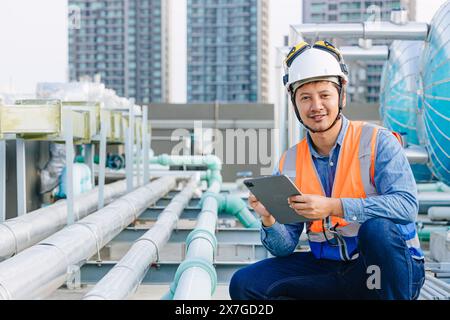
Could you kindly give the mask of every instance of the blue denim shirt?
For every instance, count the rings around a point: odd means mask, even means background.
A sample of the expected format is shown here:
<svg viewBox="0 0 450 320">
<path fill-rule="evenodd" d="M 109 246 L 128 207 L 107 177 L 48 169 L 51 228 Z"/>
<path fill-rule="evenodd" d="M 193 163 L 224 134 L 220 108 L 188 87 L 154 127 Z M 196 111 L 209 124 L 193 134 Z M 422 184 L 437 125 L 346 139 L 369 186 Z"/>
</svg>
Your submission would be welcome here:
<svg viewBox="0 0 450 320">
<path fill-rule="evenodd" d="M 371 218 L 376 217 L 388 218 L 399 224 L 407 224 L 415 221 L 418 213 L 417 188 L 412 171 L 402 147 L 398 142 L 395 136 L 388 130 L 379 130 L 377 138 L 377 153 L 375 159 L 375 174 L 374 179 L 376 189 L 379 195 L 367 198 L 341 198 L 344 214 L 344 219 L 348 221 L 355 221 L 362 223 Z M 261 241 L 268 251 L 277 256 L 286 256 L 293 252 L 297 244 L 305 223 L 281 224 L 277 222 L 270 227 L 261 226 Z M 349 121 L 343 116 L 343 123 L 335 145 L 328 156 L 319 155 L 313 146 L 309 131 L 307 135 L 307 141 L 313 161 L 327 197 L 331 196 L 338 159 L 339 151 L 348 127 Z M 280 175 L 278 163 L 274 170 L 273 175 Z"/>
</svg>

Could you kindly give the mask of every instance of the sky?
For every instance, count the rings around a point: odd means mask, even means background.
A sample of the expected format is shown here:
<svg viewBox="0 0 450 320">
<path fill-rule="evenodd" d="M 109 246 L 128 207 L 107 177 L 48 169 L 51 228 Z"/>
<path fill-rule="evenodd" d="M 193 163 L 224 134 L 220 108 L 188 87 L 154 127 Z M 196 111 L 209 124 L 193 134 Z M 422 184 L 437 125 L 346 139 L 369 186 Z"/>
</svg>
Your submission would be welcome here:
<svg viewBox="0 0 450 320">
<path fill-rule="evenodd" d="M 68 69 L 67 44 L 67 0 L 0 0 L 0 92 L 25 93 L 34 93 L 37 82 L 67 82 Z M 186 101 L 186 60 L 178 58 L 186 55 L 186 0 L 172 0 L 171 17 L 171 41 L 173 50 L 170 58 L 172 71 L 171 85 L 172 103 L 182 103 Z M 269 0 L 270 14 L 270 41 L 269 76 L 270 82 L 269 101 L 273 103 L 274 91 L 277 79 L 274 75 L 275 47 L 283 45 L 283 36 L 288 33 L 289 25 L 301 23 L 301 0 Z M 433 14 L 445 0 L 417 0 L 417 21 L 430 22 Z"/>
</svg>

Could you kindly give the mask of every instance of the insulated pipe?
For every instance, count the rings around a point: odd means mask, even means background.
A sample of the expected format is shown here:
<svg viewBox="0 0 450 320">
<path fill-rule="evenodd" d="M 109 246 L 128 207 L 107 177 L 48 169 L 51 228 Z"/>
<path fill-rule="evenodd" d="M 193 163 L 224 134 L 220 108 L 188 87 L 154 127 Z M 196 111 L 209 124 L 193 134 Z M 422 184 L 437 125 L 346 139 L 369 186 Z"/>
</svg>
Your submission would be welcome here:
<svg viewBox="0 0 450 320">
<path fill-rule="evenodd" d="M 437 182 L 435 183 L 423 183 L 417 184 L 417 188 L 419 192 L 433 191 L 440 192 L 446 192 L 450 193 L 450 187 L 445 184 L 446 183 L 441 182 Z"/>
<path fill-rule="evenodd" d="M 420 204 L 420 202 L 429 203 L 433 203 L 437 206 L 447 205 L 450 206 L 450 193 L 442 192 L 419 192 L 417 196 Z"/>
<path fill-rule="evenodd" d="M 416 146 L 410 146 L 406 148 L 404 148 L 404 150 L 409 163 L 412 164 L 427 164 L 429 159 L 429 156 L 427 151 L 424 147 Z"/>
<path fill-rule="evenodd" d="M 428 274 L 426 274 L 426 281 L 427 279 L 428 283 L 431 283 L 437 287 L 447 292 L 447 297 L 449 297 L 450 295 L 450 284 L 447 283 L 432 276 Z"/>
<path fill-rule="evenodd" d="M 417 196 L 417 198 L 419 202 L 419 213 L 427 213 L 429 208 L 432 207 L 445 206 L 450 207 L 450 193 L 446 192 L 419 192 Z"/>
<path fill-rule="evenodd" d="M 186 258 L 180 265 L 177 270 L 174 281 L 170 287 L 170 291 L 166 294 L 164 298 L 172 298 L 176 300 L 194 299 L 205 300 L 210 299 L 214 292 L 217 281 L 217 275 L 213 266 L 214 254 L 217 248 L 217 240 L 214 234 L 217 221 L 217 216 L 219 205 L 216 196 L 220 191 L 220 183 L 215 180 L 203 196 L 202 203 L 202 211 L 200 212 L 196 227 L 189 235 L 187 241 Z"/>
<path fill-rule="evenodd" d="M 343 46 L 339 48 L 341 53 L 346 61 L 357 60 L 387 60 L 388 58 L 389 50 L 388 46 L 382 45 L 378 46 L 374 46 L 368 49 L 363 48 L 356 46 Z"/>
<path fill-rule="evenodd" d="M 68 278 L 68 271 L 81 266 L 86 260 L 95 254 L 99 255 L 100 249 L 137 218 L 149 206 L 175 187 L 176 177 L 164 177 L 135 190 L 116 200 L 107 206 L 56 233 L 32 247 L 5 261 L 0 264 L 0 299 L 35 299 L 44 298 L 63 284 Z"/>
<path fill-rule="evenodd" d="M 417 183 L 417 191 L 420 192 L 427 192 L 436 191 L 440 191 L 438 187 L 437 183 Z"/>
<path fill-rule="evenodd" d="M 445 220 L 449 221 L 450 219 L 450 206 L 446 207 L 430 207 L 428 210 L 428 217 L 431 218 L 429 219 L 434 221 L 437 220 Z"/>
<path fill-rule="evenodd" d="M 0 225 L 0 261 L 4 260 L 35 244 L 61 229 L 67 224 L 67 202 L 63 199 L 54 204 L 34 211 L 22 216 L 8 220 Z M 83 218 L 96 210 L 98 201 L 98 186 L 87 193 L 82 194 L 75 198 L 74 213 L 75 221 Z M 123 180 L 106 185 L 104 189 L 105 202 L 109 203 L 115 198 L 122 195 L 126 192 L 126 182 Z"/>
<path fill-rule="evenodd" d="M 428 26 L 426 23 L 414 22 L 410 22 L 403 24 L 397 24 L 385 21 L 378 22 L 347 23 L 329 24 L 307 24 L 291 25 L 291 30 L 302 38 L 321 38 L 326 37 L 349 38 L 379 39 L 394 40 L 420 40 L 425 41 L 428 34 Z"/>
<path fill-rule="evenodd" d="M 101 279 L 92 290 L 85 295 L 83 299 L 90 300 L 120 300 L 125 299 L 135 292 L 152 263 L 158 260 L 158 254 L 167 242 L 178 221 L 179 217 L 193 196 L 200 180 L 199 174 L 194 174 L 182 192 L 176 195 L 169 204 L 159 216 L 155 225 L 141 237 L 136 241 L 127 253 L 106 276 Z"/>
</svg>

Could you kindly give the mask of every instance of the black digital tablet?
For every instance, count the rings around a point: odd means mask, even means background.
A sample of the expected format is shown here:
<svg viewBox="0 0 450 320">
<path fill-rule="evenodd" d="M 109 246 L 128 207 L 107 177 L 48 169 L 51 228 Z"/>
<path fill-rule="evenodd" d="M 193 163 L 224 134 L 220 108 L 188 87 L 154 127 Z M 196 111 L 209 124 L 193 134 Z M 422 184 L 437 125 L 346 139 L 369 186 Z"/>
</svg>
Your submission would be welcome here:
<svg viewBox="0 0 450 320">
<path fill-rule="evenodd" d="M 274 217 L 279 223 L 285 224 L 290 223 L 312 221 L 309 219 L 299 215 L 288 205 L 288 197 L 295 195 L 301 195 L 301 191 L 296 186 L 286 175 L 279 175 L 277 176 L 267 176 L 248 179 L 242 181 L 245 185 Z"/>
</svg>

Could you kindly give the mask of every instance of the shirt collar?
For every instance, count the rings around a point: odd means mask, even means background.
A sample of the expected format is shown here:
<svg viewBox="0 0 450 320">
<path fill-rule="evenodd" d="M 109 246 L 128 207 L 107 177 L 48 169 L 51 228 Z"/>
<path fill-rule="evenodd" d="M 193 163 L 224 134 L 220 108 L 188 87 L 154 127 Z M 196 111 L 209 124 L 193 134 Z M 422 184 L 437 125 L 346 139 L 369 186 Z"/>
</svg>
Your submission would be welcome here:
<svg viewBox="0 0 450 320">
<path fill-rule="evenodd" d="M 348 127 L 349 120 L 342 114 L 341 115 L 342 121 L 343 121 L 341 130 L 340 131 L 334 147 L 335 149 L 336 145 L 342 146 L 346 131 L 347 131 Z M 314 149 L 311 137 L 309 131 L 307 131 L 307 136 L 306 134 L 307 141 L 311 155 L 315 157 L 316 158 L 324 158 L 329 157 L 321 155 Z"/>
</svg>

